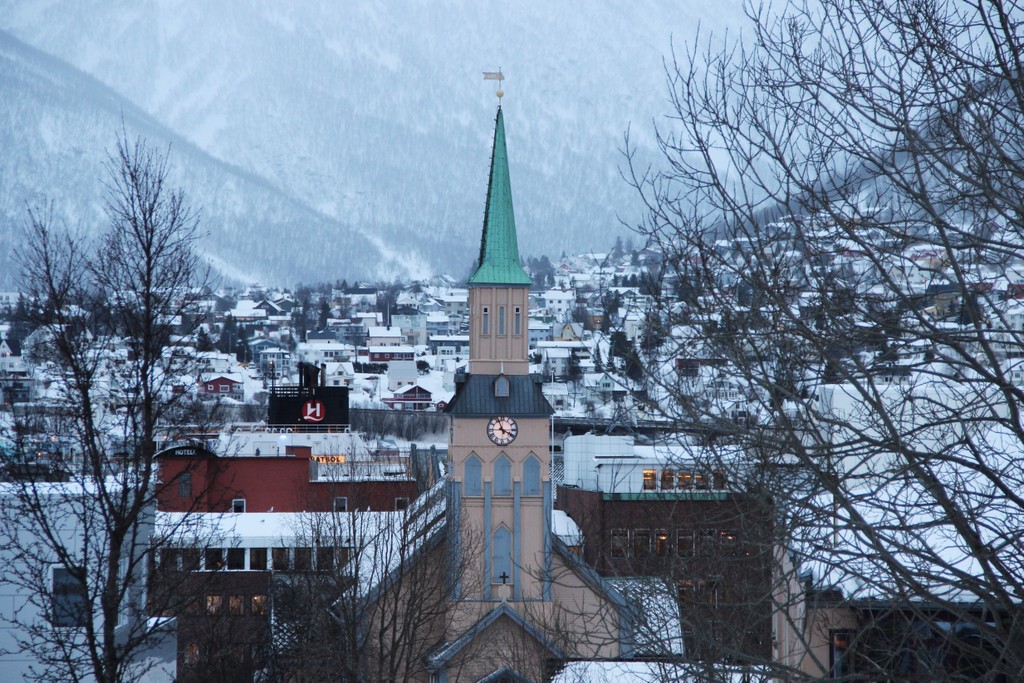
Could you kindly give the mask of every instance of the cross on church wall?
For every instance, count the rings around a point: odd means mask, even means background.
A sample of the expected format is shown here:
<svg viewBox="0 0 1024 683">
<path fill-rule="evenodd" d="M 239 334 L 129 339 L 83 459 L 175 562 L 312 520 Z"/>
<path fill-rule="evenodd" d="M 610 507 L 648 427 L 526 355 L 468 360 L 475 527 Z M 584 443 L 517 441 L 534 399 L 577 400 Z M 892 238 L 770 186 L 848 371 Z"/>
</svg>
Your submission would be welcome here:
<svg viewBox="0 0 1024 683">
<path fill-rule="evenodd" d="M 501 579 L 502 584 L 506 584 L 509 578 L 510 578 L 507 573 L 503 571 L 501 575 L 497 578 Z"/>
</svg>

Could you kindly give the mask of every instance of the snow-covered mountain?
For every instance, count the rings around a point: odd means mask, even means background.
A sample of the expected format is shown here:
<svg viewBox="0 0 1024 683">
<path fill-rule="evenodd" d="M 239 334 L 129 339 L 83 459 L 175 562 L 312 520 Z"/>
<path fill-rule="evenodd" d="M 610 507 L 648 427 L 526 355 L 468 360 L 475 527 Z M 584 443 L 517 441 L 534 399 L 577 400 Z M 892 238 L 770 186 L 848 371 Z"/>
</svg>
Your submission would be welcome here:
<svg viewBox="0 0 1024 683">
<path fill-rule="evenodd" d="M 738 0 L 710 4 L 687 0 L 639 0 L 630 3 L 472 2 L 461 0 L 374 2 L 240 3 L 95 1 L 77 3 L 0 1 L 0 29 L 92 76 L 125 99 L 126 120 L 150 116 L 148 127 L 165 126 L 159 137 L 178 135 L 196 147 L 175 144 L 173 163 L 191 176 L 193 162 L 231 178 L 239 193 L 232 197 L 200 195 L 207 230 L 230 237 L 236 228 L 215 224 L 217 199 L 249 214 L 238 254 L 216 247 L 216 255 L 241 272 L 285 281 L 465 271 L 470 266 L 482 213 L 495 100 L 493 84 L 481 81 L 481 71 L 502 68 L 506 75 L 504 103 L 521 250 L 528 254 L 573 251 L 609 243 L 638 209 L 635 197 L 620 177 L 622 134 L 630 126 L 649 145 L 652 120 L 668 112 L 662 60 L 675 41 L 693 41 L 698 23 L 718 32 L 743 17 Z M 88 98 L 90 89 L 79 83 L 74 93 L 40 92 L 5 70 L 19 68 L 10 56 L 3 61 L 4 98 L 13 118 L 24 117 L 42 101 L 62 100 L 69 119 L 74 97 Z M 7 206 L 33 190 L 56 199 L 82 193 L 81 182 L 58 186 L 33 169 L 15 193 L 4 183 L 0 204 Z M 297 212 L 288 230 L 282 213 L 264 223 L 241 188 L 261 186 L 263 200 L 292 198 Z M 96 144 L 77 153 L 83 160 L 112 143 L 114 127 L 83 105 L 81 125 Z M 66 155 L 80 136 L 62 137 L 59 127 L 51 130 L 50 155 Z M 19 169 L 48 163 L 42 151 L 15 162 Z M 23 135 L 21 128 L 0 129 L 0 140 Z M 70 77 L 51 77 L 56 89 L 65 88 Z M 198 150 L 230 166 L 217 165 Z"/>
</svg>

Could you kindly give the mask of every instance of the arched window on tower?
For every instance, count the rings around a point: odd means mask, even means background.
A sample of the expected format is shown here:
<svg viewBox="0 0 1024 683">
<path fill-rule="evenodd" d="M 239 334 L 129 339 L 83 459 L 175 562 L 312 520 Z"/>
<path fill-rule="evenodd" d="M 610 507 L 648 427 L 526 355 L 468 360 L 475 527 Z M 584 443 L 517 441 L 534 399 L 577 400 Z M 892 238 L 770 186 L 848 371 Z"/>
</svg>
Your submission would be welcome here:
<svg viewBox="0 0 1024 683">
<path fill-rule="evenodd" d="M 492 582 L 504 584 L 511 583 L 512 573 L 511 551 L 512 547 L 512 532 L 502 524 L 492 534 L 492 556 L 491 560 Z"/>
<path fill-rule="evenodd" d="M 541 472 L 540 461 L 535 455 L 531 453 L 524 462 L 523 470 L 523 495 L 541 495 Z"/>
<path fill-rule="evenodd" d="M 511 461 L 503 452 L 495 462 L 494 469 L 494 495 L 499 496 L 504 496 L 511 495 L 512 491 Z"/>
<path fill-rule="evenodd" d="M 504 375 L 499 375 L 494 381 L 494 393 L 495 397 L 506 398 L 510 396 L 510 380 Z"/>
<path fill-rule="evenodd" d="M 465 462 L 464 469 L 464 481 L 463 483 L 464 495 L 471 496 L 477 496 L 482 495 L 482 464 L 479 458 L 475 454 L 471 454 Z"/>
</svg>

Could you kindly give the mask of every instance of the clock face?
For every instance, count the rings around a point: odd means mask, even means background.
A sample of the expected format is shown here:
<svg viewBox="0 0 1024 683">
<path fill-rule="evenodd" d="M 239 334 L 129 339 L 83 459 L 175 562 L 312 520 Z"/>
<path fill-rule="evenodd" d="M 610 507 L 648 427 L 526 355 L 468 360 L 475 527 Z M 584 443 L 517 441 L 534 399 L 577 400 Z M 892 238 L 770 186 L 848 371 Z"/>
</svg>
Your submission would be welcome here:
<svg viewBox="0 0 1024 683">
<path fill-rule="evenodd" d="M 487 435 L 493 443 L 499 446 L 506 446 L 512 443 L 515 439 L 518 433 L 518 427 L 516 422 L 512 417 L 499 416 L 491 419 L 487 426 Z"/>
</svg>

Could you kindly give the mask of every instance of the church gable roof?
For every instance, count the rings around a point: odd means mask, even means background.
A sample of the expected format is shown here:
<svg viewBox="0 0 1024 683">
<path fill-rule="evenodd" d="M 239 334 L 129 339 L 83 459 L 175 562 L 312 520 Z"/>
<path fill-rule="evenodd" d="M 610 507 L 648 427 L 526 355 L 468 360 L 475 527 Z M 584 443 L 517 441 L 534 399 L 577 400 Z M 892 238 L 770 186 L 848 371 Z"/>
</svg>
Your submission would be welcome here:
<svg viewBox="0 0 1024 683">
<path fill-rule="evenodd" d="M 493 147 L 478 268 L 468 281 L 468 285 L 531 285 L 532 281 L 520 265 L 513 207 L 502 111 L 500 106 L 497 111 Z"/>
<path fill-rule="evenodd" d="M 465 417 L 481 417 L 499 415 L 549 417 L 554 411 L 542 393 L 540 379 L 533 375 L 512 375 L 506 376 L 509 382 L 508 397 L 495 396 L 494 383 L 498 376 L 494 375 L 477 375 L 469 374 L 457 380 L 456 393 L 444 411 L 450 415 Z"/>
</svg>

